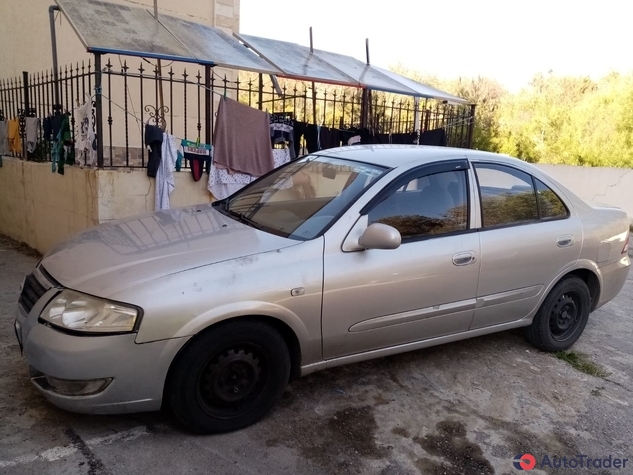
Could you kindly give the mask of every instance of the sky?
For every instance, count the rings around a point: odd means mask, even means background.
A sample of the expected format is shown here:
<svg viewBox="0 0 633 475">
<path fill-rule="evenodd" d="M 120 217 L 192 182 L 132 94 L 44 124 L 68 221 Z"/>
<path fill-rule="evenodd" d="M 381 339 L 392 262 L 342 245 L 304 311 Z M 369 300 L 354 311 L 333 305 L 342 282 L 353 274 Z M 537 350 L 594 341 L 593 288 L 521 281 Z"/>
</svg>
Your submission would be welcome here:
<svg viewBox="0 0 633 475">
<path fill-rule="evenodd" d="M 240 29 L 242 33 L 298 43 L 309 47 L 309 26 L 313 27 L 314 47 L 365 59 L 365 38 L 369 38 L 370 63 L 386 68 L 400 63 L 406 68 L 444 78 L 487 76 L 497 80 L 508 89 L 515 91 L 527 85 L 536 72 L 588 76 L 596 79 L 613 71 L 625 73 L 633 71 L 633 0 L 353 0 L 240 0 Z"/>
</svg>

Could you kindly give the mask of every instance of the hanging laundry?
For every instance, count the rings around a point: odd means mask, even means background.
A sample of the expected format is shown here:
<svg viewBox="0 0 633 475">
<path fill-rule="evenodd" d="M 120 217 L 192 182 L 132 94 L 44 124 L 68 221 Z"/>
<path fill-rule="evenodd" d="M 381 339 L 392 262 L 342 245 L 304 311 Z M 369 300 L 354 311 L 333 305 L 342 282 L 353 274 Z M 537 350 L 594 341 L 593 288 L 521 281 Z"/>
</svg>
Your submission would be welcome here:
<svg viewBox="0 0 633 475">
<path fill-rule="evenodd" d="M 319 137 L 320 150 L 323 150 L 332 148 L 339 147 L 341 141 L 339 131 L 338 129 L 330 128 L 321 126 L 320 130 Z"/>
<path fill-rule="evenodd" d="M 18 154 L 22 154 L 22 143 L 19 132 L 19 118 L 15 118 L 8 121 L 8 130 L 7 134 L 9 149 L 9 151 Z"/>
<path fill-rule="evenodd" d="M 27 152 L 32 153 L 34 152 L 37 146 L 38 140 L 39 142 L 40 126 L 41 122 L 39 118 L 30 117 L 26 117 L 25 122 L 26 144 Z"/>
<path fill-rule="evenodd" d="M 350 128 L 352 129 L 339 130 L 339 134 L 342 141 L 344 145 L 353 145 L 361 143 L 361 136 L 359 131 L 355 128 Z"/>
<path fill-rule="evenodd" d="M 155 211 L 170 209 L 170 195 L 175 187 L 174 171 L 177 158 L 177 138 L 164 132 L 162 141 L 161 158 L 159 166 L 157 170 L 155 184 Z"/>
<path fill-rule="evenodd" d="M 442 128 L 426 131 L 420 134 L 419 143 L 421 145 L 447 146 L 446 131 Z"/>
<path fill-rule="evenodd" d="M 64 118 L 64 114 L 57 113 L 44 119 L 43 124 L 44 140 L 49 141 L 55 139 L 59 133 Z"/>
<path fill-rule="evenodd" d="M 8 121 L 2 120 L 0 122 L 0 156 L 9 154 L 8 133 Z"/>
<path fill-rule="evenodd" d="M 84 163 L 90 166 L 94 166 L 97 162 L 96 139 L 93 116 L 94 110 L 91 99 L 88 95 L 86 102 L 75 109 L 76 131 L 75 130 L 76 142 L 76 148 L 79 152 L 77 158 L 81 165 Z"/>
<path fill-rule="evenodd" d="M 64 165 L 66 164 L 70 165 L 74 164 L 74 146 L 70 129 L 69 115 L 63 113 L 58 134 L 55 138 L 51 154 L 52 160 L 51 164 L 53 172 L 57 171 L 60 175 L 64 175 Z"/>
<path fill-rule="evenodd" d="M 274 167 L 277 168 L 289 162 L 292 158 L 292 149 L 287 148 L 283 149 L 273 149 L 273 153 Z"/>
<path fill-rule="evenodd" d="M 304 131 L 304 136 L 306 143 L 306 147 L 309 153 L 312 153 L 321 150 L 338 147 L 340 146 L 341 138 L 339 131 L 340 130 L 312 124 L 306 124 Z"/>
<path fill-rule="evenodd" d="M 218 167 L 227 169 L 233 172 L 239 172 L 258 177 L 273 169 L 273 162 L 270 133 L 270 122 L 268 114 L 228 98 L 221 98 L 219 106 L 215 133 L 214 154 L 215 163 Z"/>
<path fill-rule="evenodd" d="M 212 162 L 209 174 L 208 189 L 217 200 L 223 199 L 238 191 L 257 178 L 247 174 L 241 173 L 231 173 L 225 169 L 216 167 Z M 275 169 L 291 160 L 291 151 L 288 147 L 283 149 L 273 149 L 272 152 Z M 284 188 L 292 186 L 291 180 Z"/>
<path fill-rule="evenodd" d="M 304 122 L 295 121 L 294 126 L 293 133 L 294 137 L 293 144 L 294 142 L 295 158 L 303 154 L 301 146 L 301 138 L 305 136 L 306 128 L 308 124 Z"/>
<path fill-rule="evenodd" d="M 392 142 L 390 143 L 397 144 L 414 144 L 417 137 L 417 134 L 413 133 L 404 133 L 400 134 L 392 134 L 391 137 Z"/>
<path fill-rule="evenodd" d="M 163 136 L 163 130 L 154 125 L 146 124 L 145 129 L 145 134 L 144 138 L 145 146 L 149 148 L 147 168 L 147 177 L 155 177 L 161 160 L 161 152 Z"/>
<path fill-rule="evenodd" d="M 190 167 L 192 172 L 192 176 L 195 182 L 199 181 L 202 176 L 203 170 L 210 174 L 211 159 L 213 155 L 213 147 L 209 144 L 203 144 L 191 141 L 182 140 L 181 144 L 184 158 L 189 161 Z"/>
<path fill-rule="evenodd" d="M 214 163 L 212 163 L 209 172 L 208 189 L 217 200 L 223 199 L 238 191 L 248 184 L 255 180 L 256 178 L 250 175 L 242 173 L 231 173 L 226 169 L 216 167 Z"/>
<path fill-rule="evenodd" d="M 281 115 L 271 114 L 270 119 L 271 141 L 273 145 L 282 144 L 287 144 L 290 151 L 290 158 L 294 159 L 297 155 L 295 151 L 294 140 L 294 121 Z"/>
</svg>

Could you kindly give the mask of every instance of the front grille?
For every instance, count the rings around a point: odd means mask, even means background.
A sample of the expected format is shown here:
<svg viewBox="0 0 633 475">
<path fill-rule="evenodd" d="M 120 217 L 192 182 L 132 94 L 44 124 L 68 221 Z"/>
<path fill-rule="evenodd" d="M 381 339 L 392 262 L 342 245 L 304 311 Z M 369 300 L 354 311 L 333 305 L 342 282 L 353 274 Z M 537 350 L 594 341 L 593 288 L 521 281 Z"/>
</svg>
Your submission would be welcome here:
<svg viewBox="0 0 633 475">
<path fill-rule="evenodd" d="M 33 274 L 29 274 L 25 279 L 23 288 L 19 299 L 19 303 L 27 313 L 29 313 L 37 301 L 43 296 L 47 289 L 37 280 Z"/>
</svg>

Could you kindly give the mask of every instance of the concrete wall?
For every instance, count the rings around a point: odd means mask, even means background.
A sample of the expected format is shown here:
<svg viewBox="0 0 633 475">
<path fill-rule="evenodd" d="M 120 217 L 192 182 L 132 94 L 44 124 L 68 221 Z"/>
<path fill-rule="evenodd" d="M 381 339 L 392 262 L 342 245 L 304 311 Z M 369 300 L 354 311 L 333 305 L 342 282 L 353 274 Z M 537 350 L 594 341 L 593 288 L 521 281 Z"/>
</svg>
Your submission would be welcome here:
<svg viewBox="0 0 633 475">
<path fill-rule="evenodd" d="M 3 165 L 0 169 L 0 233 L 25 243 L 43 253 L 58 243 L 78 232 L 97 224 L 154 210 L 154 179 L 149 179 L 144 170 L 128 171 L 83 169 L 67 165 L 64 176 L 51 172 L 50 163 L 27 162 L 13 158 L 3 157 Z M 176 187 L 171 196 L 172 207 L 191 205 L 211 201 L 213 196 L 206 189 L 206 175 L 198 182 L 194 182 L 189 170 L 175 173 Z"/>
<path fill-rule="evenodd" d="M 537 166 L 567 187 L 585 201 L 594 204 L 604 204 L 616 206 L 626 211 L 633 223 L 633 169 L 619 168 L 585 167 L 577 166 L 538 164 Z"/>
<path fill-rule="evenodd" d="M 153 211 L 154 207 L 154 180 L 147 177 L 145 170 L 94 170 L 68 166 L 64 176 L 51 172 L 50 163 L 26 162 L 18 159 L 4 157 L 0 173 L 0 233 L 27 244 L 43 253 L 59 242 L 80 231 L 96 224 Z M 577 167 L 557 165 L 538 165 L 544 170 L 587 201 L 599 202 L 617 206 L 627 211 L 633 218 L 633 170 L 627 169 Z M 194 182 L 189 171 L 175 172 L 176 187 L 171 196 L 171 207 L 192 205 L 211 201 L 213 197 L 207 190 L 206 173 L 199 182 Z"/>
<path fill-rule="evenodd" d="M 147 176 L 145 170 L 98 170 L 98 177 L 97 193 L 98 201 L 98 214 L 100 223 L 122 218 L 154 211 L 155 195 L 155 180 Z M 171 208 L 210 202 L 213 198 L 207 188 L 208 175 L 204 173 L 200 181 L 194 182 L 190 170 L 184 170 L 175 173 L 175 188 L 170 197 Z"/>
<path fill-rule="evenodd" d="M 64 176 L 51 172 L 51 163 L 39 163 L 27 162 L 16 159 L 3 157 L 3 165 L 0 169 L 0 232 L 14 239 L 25 243 L 41 252 L 45 252 L 57 243 L 80 231 L 98 223 L 97 204 L 96 197 L 94 192 L 97 188 L 97 174 L 95 170 L 80 169 L 76 167 L 66 167 Z"/>
</svg>

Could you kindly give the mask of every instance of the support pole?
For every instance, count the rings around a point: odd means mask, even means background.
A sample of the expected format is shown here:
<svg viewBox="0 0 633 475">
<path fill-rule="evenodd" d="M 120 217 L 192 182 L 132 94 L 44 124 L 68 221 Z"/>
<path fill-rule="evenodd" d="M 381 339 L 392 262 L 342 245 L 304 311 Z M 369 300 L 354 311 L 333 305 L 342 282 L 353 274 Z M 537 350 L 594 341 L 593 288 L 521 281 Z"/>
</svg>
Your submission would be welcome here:
<svg viewBox="0 0 633 475">
<path fill-rule="evenodd" d="M 313 121 L 314 125 L 317 125 L 317 121 L 316 100 L 316 92 L 315 83 L 313 80 L 311 84 L 312 86 L 312 94 L 313 116 Z M 309 28 L 310 40 L 310 53 L 313 54 L 313 38 L 312 27 Z"/>
<path fill-rule="evenodd" d="M 361 128 L 367 128 L 369 124 L 371 93 L 369 89 L 363 88 L 362 94 L 361 115 Z M 367 66 L 370 66 L 369 43 L 368 37 L 366 39 L 366 62 Z"/>
<path fill-rule="evenodd" d="M 160 116 L 163 120 L 162 124 L 166 124 L 166 121 L 164 120 L 165 114 L 164 101 L 163 90 L 162 77 L 162 73 L 161 60 L 157 58 L 157 71 L 159 79 L 158 78 L 159 96 L 159 109 L 157 112 L 157 116 L 161 115 Z M 154 17 L 158 22 L 158 0 L 154 0 Z"/>
<path fill-rule="evenodd" d="M 102 78 L 101 53 L 95 53 L 95 82 L 96 122 L 97 161 L 98 168 L 104 168 L 103 143 L 103 125 L 102 102 Z"/>
<path fill-rule="evenodd" d="M 49 16 L 51 36 L 52 52 L 53 68 L 54 90 L 54 106 L 60 105 L 59 90 L 59 76 L 58 78 L 59 70 L 58 66 L 57 45 L 56 41 L 55 18 L 55 11 L 60 11 L 59 7 L 55 5 L 51 5 L 49 8 Z"/>
<path fill-rule="evenodd" d="M 205 143 L 210 144 L 212 143 L 212 131 L 211 120 L 213 111 L 211 105 L 211 77 L 212 71 L 210 65 L 205 65 Z"/>
<path fill-rule="evenodd" d="M 420 98 L 415 96 L 414 101 L 414 132 L 416 132 L 419 137 L 420 129 Z"/>
<path fill-rule="evenodd" d="M 472 148 L 472 142 L 473 134 L 475 123 L 475 115 L 476 105 L 472 103 L 471 108 L 471 113 L 470 118 L 471 118 L 469 126 L 468 139 L 468 148 Z"/>
</svg>

